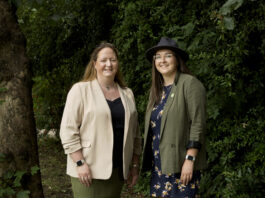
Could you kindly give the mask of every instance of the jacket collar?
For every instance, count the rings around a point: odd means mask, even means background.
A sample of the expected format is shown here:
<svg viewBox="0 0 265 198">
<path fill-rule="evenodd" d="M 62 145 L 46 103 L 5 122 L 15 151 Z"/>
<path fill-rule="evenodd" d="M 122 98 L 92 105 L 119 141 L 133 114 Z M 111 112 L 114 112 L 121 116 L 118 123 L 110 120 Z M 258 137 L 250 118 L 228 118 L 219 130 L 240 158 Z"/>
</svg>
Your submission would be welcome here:
<svg viewBox="0 0 265 198">
<path fill-rule="evenodd" d="M 176 74 L 174 82 L 175 86 L 176 86 L 180 76 L 180 72 L 177 71 Z"/>
</svg>

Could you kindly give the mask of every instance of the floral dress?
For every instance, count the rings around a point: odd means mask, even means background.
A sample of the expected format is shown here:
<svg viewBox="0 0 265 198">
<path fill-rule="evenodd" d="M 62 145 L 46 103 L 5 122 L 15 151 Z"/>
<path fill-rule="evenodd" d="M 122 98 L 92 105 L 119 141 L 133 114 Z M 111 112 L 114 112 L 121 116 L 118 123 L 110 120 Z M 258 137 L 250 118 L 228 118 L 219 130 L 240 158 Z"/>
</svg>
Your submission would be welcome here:
<svg viewBox="0 0 265 198">
<path fill-rule="evenodd" d="M 161 169 L 161 162 L 159 149 L 160 135 L 160 127 L 164 106 L 166 102 L 171 89 L 172 85 L 164 86 L 160 103 L 157 105 L 155 105 L 152 111 L 150 122 L 152 134 L 152 140 L 153 138 L 152 144 L 153 158 L 151 179 L 150 186 L 150 195 L 153 197 L 168 197 L 175 198 L 179 197 L 188 198 L 195 197 L 198 192 L 200 177 L 200 171 L 195 171 L 193 175 L 192 180 L 186 186 L 180 182 L 180 173 L 166 174 L 162 174 Z"/>
</svg>

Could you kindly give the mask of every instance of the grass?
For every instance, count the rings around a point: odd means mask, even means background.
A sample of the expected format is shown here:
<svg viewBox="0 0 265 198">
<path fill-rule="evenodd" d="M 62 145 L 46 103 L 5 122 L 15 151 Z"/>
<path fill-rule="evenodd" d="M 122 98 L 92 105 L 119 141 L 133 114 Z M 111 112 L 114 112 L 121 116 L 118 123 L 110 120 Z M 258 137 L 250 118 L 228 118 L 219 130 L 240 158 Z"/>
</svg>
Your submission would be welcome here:
<svg viewBox="0 0 265 198">
<path fill-rule="evenodd" d="M 60 140 L 56 138 L 43 137 L 39 137 L 38 140 L 39 153 L 40 167 L 41 172 L 43 189 L 45 198 L 73 198 L 71 187 L 70 179 L 68 175 L 66 175 L 66 156 L 64 153 Z M 135 187 L 133 191 L 128 190 L 125 185 L 122 192 L 121 198 L 143 198 L 148 196 L 144 196 L 145 192 L 138 192 L 143 188 L 143 184 L 139 180 L 139 184 Z"/>
</svg>

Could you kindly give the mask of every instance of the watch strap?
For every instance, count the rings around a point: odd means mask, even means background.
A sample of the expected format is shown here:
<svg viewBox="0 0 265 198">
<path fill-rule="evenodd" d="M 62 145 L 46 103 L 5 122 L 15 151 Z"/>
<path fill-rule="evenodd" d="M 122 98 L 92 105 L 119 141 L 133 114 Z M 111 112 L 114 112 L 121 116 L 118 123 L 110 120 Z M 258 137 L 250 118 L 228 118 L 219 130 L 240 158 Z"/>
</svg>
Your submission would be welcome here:
<svg viewBox="0 0 265 198">
<path fill-rule="evenodd" d="M 195 157 L 190 155 L 186 155 L 185 159 L 189 160 L 194 162 L 196 158 Z"/>
</svg>

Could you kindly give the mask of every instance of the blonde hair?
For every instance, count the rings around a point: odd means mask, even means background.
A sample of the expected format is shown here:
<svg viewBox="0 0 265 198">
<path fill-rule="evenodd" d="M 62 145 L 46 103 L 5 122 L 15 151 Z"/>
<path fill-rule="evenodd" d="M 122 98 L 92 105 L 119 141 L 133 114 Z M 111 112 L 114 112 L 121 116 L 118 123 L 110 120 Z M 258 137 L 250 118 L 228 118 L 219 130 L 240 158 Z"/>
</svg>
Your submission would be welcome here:
<svg viewBox="0 0 265 198">
<path fill-rule="evenodd" d="M 107 48 L 111 48 L 115 54 L 118 59 L 118 52 L 114 45 L 110 43 L 105 42 L 101 42 L 93 51 L 91 54 L 89 63 L 88 64 L 86 67 L 83 77 L 81 81 L 84 82 L 91 81 L 97 78 L 97 74 L 96 70 L 94 66 L 94 62 L 96 62 L 98 57 L 98 54 L 102 49 Z M 122 88 L 125 88 L 126 86 L 119 68 L 118 66 L 118 69 L 114 79 L 115 82 L 119 84 Z"/>
</svg>

